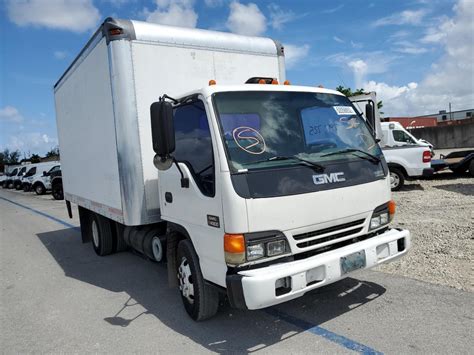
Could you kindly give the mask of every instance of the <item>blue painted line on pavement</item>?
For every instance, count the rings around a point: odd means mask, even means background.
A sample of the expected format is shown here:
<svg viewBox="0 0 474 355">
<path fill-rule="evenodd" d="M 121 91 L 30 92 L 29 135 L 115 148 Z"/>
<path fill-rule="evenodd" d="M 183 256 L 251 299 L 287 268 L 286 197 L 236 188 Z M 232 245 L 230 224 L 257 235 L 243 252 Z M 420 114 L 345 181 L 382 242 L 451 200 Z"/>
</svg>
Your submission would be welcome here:
<svg viewBox="0 0 474 355">
<path fill-rule="evenodd" d="M 382 355 L 383 353 L 343 336 L 316 325 L 312 323 L 293 316 L 287 314 L 276 309 L 270 308 L 264 310 L 266 313 L 283 320 L 299 328 L 314 334 L 322 337 L 330 341 L 348 349 L 366 355 Z"/>
<path fill-rule="evenodd" d="M 69 228 L 72 228 L 78 231 L 80 231 L 80 227 L 71 224 L 51 215 L 46 213 L 30 207 L 17 202 L 0 196 L 0 199 L 4 200 L 8 202 L 33 212 L 41 216 L 45 217 L 58 223 Z"/>
<path fill-rule="evenodd" d="M 278 318 L 303 330 L 322 337 L 341 346 L 365 355 L 382 355 L 382 353 L 364 345 L 343 336 L 330 331 L 324 328 L 315 325 L 310 322 L 301 319 L 287 314 L 273 308 L 269 308 L 264 311 L 268 314 Z M 64 226 L 80 231 L 80 227 L 75 226 L 58 218 L 38 210 L 0 196 L 1 199 L 28 210 L 33 212 L 39 215 L 54 221 Z"/>
</svg>

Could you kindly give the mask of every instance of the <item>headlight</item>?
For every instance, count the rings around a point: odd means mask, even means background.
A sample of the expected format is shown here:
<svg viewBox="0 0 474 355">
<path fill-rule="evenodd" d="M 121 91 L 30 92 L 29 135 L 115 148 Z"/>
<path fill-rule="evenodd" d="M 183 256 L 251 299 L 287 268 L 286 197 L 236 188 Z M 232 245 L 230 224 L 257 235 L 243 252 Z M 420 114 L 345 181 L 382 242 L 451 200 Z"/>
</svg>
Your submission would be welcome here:
<svg viewBox="0 0 474 355">
<path fill-rule="evenodd" d="M 393 201 L 389 201 L 389 202 L 378 207 L 374 211 L 371 218 L 370 223 L 369 230 L 373 230 L 384 226 L 388 224 L 393 218 L 395 211 L 395 204 Z"/>
<path fill-rule="evenodd" d="M 243 234 L 225 234 L 224 239 L 224 243 L 225 259 L 228 264 L 236 265 L 265 258 L 270 258 L 290 253 L 290 249 L 286 238 L 282 233 L 275 231 L 263 232 Z"/>
</svg>

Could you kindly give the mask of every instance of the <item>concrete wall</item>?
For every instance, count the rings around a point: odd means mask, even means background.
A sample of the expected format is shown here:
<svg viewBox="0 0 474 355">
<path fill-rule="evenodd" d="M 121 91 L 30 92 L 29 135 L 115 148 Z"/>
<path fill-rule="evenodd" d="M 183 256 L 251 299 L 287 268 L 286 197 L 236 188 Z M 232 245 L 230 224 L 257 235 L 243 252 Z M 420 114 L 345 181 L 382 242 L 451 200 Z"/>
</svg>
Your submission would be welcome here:
<svg viewBox="0 0 474 355">
<path fill-rule="evenodd" d="M 469 148 L 474 147 L 474 124 L 473 122 L 466 124 L 444 126 L 428 127 L 410 130 L 411 133 L 417 138 L 425 139 L 426 140 L 433 144 L 435 149 L 456 148 Z"/>
</svg>

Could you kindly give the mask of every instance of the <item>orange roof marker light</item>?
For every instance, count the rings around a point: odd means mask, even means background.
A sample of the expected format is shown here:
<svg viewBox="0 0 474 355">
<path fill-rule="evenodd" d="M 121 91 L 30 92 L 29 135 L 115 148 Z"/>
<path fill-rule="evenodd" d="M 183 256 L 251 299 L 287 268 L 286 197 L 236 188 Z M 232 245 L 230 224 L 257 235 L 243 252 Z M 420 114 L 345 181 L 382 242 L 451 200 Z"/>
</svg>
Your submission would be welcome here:
<svg viewBox="0 0 474 355">
<path fill-rule="evenodd" d="M 278 85 L 279 84 L 278 81 L 279 80 L 273 79 L 271 83 L 273 85 Z"/>
<path fill-rule="evenodd" d="M 209 81 L 209 86 L 216 85 L 216 81 L 212 79 L 210 80 Z"/>
<path fill-rule="evenodd" d="M 285 80 L 283 84 L 286 85 L 291 85 L 291 84 L 289 80 Z"/>
<path fill-rule="evenodd" d="M 258 82 L 258 84 L 266 84 L 266 83 L 265 79 L 260 79 Z"/>
</svg>

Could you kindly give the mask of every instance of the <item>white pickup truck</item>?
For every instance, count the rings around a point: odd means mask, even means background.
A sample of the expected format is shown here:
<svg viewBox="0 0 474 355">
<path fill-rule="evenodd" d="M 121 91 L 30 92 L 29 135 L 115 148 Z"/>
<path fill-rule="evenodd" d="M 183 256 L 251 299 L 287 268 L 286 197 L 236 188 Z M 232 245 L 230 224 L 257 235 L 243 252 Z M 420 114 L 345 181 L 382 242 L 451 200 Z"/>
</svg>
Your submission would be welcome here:
<svg viewBox="0 0 474 355">
<path fill-rule="evenodd" d="M 405 180 L 415 179 L 421 177 L 431 176 L 433 173 L 431 166 L 431 149 L 428 143 L 421 142 L 404 129 L 400 123 L 396 122 L 381 122 L 380 115 L 377 106 L 376 92 L 371 92 L 367 94 L 350 97 L 350 99 L 358 109 L 365 117 L 376 133 L 376 137 L 382 150 L 388 165 L 390 172 L 390 179 L 391 189 L 396 192 L 403 187 Z M 364 108 L 361 107 L 365 104 Z"/>
</svg>

